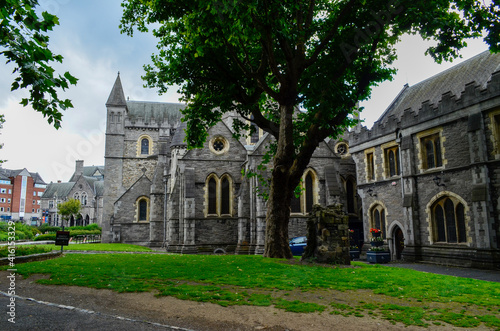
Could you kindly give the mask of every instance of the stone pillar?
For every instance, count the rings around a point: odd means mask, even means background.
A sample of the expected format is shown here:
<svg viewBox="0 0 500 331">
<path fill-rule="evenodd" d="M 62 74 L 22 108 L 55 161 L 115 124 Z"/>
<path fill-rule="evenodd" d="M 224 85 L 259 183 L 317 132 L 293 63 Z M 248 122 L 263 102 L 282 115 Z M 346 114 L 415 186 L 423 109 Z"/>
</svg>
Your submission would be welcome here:
<svg viewBox="0 0 500 331">
<path fill-rule="evenodd" d="M 316 262 L 323 263 L 335 263 L 339 264 L 350 265 L 348 217 L 345 213 L 342 204 L 336 204 L 325 208 L 318 205 L 314 206 L 309 219 L 307 222 L 308 234 L 307 233 L 308 244 L 304 253 L 302 259 L 306 259 L 315 258 Z"/>
</svg>

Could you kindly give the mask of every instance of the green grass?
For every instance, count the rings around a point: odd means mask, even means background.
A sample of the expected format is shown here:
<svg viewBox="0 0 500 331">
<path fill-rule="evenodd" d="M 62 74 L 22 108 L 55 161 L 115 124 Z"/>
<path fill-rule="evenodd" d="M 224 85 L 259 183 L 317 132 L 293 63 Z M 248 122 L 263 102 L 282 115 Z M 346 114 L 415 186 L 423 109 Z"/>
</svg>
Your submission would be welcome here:
<svg viewBox="0 0 500 331">
<path fill-rule="evenodd" d="M 120 292 L 135 292 L 156 290 L 159 296 L 172 296 L 182 299 L 216 303 L 223 306 L 238 305 L 273 306 L 290 312 L 323 312 L 347 316 L 383 318 L 395 323 L 420 326 L 438 325 L 446 323 L 459 327 L 474 327 L 482 323 L 492 329 L 500 329 L 500 283 L 431 274 L 405 269 L 359 263 L 354 263 L 352 268 L 326 267 L 288 263 L 284 260 L 266 259 L 259 256 L 236 256 L 141 254 L 68 254 L 58 259 L 16 265 L 18 272 L 26 277 L 32 274 L 51 274 L 50 279 L 40 279 L 38 283 L 60 285 L 72 285 L 111 289 Z M 90 247 L 95 245 L 97 250 L 111 250 L 102 244 L 83 244 L 74 246 Z M 341 302 L 332 300 L 333 293 L 342 298 Z"/>
</svg>

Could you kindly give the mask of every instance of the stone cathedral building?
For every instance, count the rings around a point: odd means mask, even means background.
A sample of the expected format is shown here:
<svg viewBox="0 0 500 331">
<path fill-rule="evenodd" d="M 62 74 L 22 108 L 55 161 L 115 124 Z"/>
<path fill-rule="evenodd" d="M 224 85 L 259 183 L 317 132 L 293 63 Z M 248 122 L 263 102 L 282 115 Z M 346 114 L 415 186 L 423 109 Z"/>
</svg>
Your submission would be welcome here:
<svg viewBox="0 0 500 331">
<path fill-rule="evenodd" d="M 358 194 L 362 197 L 362 212 L 366 229 L 381 228 L 393 258 L 481 268 L 500 268 L 500 54 L 491 54 L 487 51 L 413 86 L 405 86 L 370 130 L 358 127 L 350 136 L 350 150 L 357 167 Z M 365 230 L 365 242 L 370 239 Z"/>
<path fill-rule="evenodd" d="M 203 148 L 188 150 L 185 141 L 185 124 L 181 122 L 181 111 L 183 104 L 127 101 L 118 75 L 106 104 L 107 116 L 105 158 L 103 241 L 130 243 L 167 248 L 170 252 L 197 253 L 211 253 L 217 251 L 242 254 L 259 254 L 263 252 L 266 207 L 265 202 L 257 193 L 258 183 L 257 179 L 242 177 L 242 171 L 256 169 L 260 162 L 271 137 L 258 131 L 252 136 L 238 140 L 232 137 L 232 115 L 227 115 L 222 121 L 208 131 L 209 135 Z M 303 194 L 293 201 L 289 228 L 290 236 L 305 235 L 307 214 L 314 204 L 328 205 L 337 202 L 343 203 L 349 213 L 352 227 L 361 238 L 363 226 L 358 213 L 361 205 L 356 196 L 355 167 L 345 142 L 329 140 L 320 144 L 303 176 Z"/>
</svg>

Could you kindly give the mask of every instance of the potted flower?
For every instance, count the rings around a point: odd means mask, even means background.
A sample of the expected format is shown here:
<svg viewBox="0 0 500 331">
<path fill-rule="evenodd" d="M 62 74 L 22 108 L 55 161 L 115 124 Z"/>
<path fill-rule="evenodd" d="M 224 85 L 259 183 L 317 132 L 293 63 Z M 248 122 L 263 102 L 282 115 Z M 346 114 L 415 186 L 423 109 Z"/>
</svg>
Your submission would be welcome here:
<svg viewBox="0 0 500 331">
<path fill-rule="evenodd" d="M 390 253 L 383 248 L 384 240 L 381 235 L 381 230 L 376 228 L 371 228 L 370 231 L 372 237 L 370 240 L 371 247 L 367 253 L 367 261 L 371 263 L 386 263 L 390 261 Z"/>
</svg>

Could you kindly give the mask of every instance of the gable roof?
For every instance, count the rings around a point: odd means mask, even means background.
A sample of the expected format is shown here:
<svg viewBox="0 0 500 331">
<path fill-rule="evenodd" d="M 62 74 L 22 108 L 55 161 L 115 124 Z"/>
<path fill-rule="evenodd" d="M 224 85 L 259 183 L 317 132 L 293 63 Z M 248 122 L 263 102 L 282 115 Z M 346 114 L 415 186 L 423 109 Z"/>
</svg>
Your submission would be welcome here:
<svg viewBox="0 0 500 331">
<path fill-rule="evenodd" d="M 65 183 L 51 183 L 48 185 L 41 198 L 44 199 L 48 199 L 55 198 L 56 196 L 60 199 L 62 199 L 66 198 L 72 189 L 75 184 L 74 182 L 69 182 Z"/>
<path fill-rule="evenodd" d="M 377 122 L 381 123 L 385 123 L 391 115 L 400 120 L 405 110 L 410 110 L 418 114 L 423 102 L 428 102 L 436 107 L 444 94 L 449 93 L 459 99 L 466 85 L 473 82 L 481 88 L 485 88 L 493 73 L 500 70 L 500 53 L 496 54 L 485 51 L 468 60 L 454 66 L 419 83 L 412 86 L 405 85 L 399 94 L 393 101 L 381 116 Z"/>
</svg>

